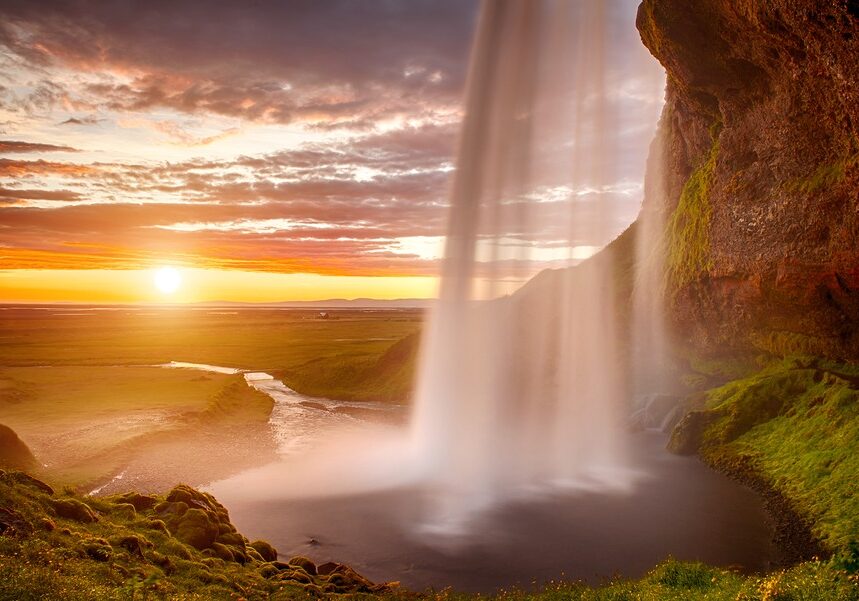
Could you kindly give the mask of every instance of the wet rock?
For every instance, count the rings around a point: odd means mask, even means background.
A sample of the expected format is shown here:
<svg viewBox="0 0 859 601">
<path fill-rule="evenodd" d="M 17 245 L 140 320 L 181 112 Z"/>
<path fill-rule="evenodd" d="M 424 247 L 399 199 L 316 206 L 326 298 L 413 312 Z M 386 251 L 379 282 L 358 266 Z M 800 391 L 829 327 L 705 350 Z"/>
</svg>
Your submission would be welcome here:
<svg viewBox="0 0 859 601">
<path fill-rule="evenodd" d="M 76 499 L 68 498 L 64 499 L 56 499 L 51 502 L 53 508 L 57 515 L 60 517 L 77 521 L 84 523 L 90 523 L 98 521 L 98 517 L 96 515 L 88 505 Z"/>
<path fill-rule="evenodd" d="M 261 540 L 250 542 L 250 546 L 267 562 L 273 562 L 277 560 L 278 554 L 276 549 L 268 542 Z"/>
<path fill-rule="evenodd" d="M 680 455 L 693 455 L 698 452 L 703 441 L 703 436 L 707 428 L 717 419 L 718 415 L 710 411 L 700 410 L 687 413 L 674 428 L 666 448 L 670 452 Z"/>
<path fill-rule="evenodd" d="M 342 565 L 334 562 L 325 562 L 327 563 L 320 564 L 317 568 L 317 574 L 322 576 L 326 576 L 332 573 L 336 570 Z"/>
</svg>

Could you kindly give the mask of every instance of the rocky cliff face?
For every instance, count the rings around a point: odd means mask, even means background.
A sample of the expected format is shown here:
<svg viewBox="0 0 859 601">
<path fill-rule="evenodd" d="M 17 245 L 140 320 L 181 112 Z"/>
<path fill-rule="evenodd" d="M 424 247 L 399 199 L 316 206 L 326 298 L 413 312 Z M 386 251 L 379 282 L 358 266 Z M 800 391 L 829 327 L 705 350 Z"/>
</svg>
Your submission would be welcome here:
<svg viewBox="0 0 859 601">
<path fill-rule="evenodd" d="M 653 191 L 656 178 L 664 178 L 664 198 L 649 197 L 647 203 L 661 202 L 666 215 L 667 266 L 671 314 L 682 341 L 702 351 L 763 349 L 778 354 L 802 352 L 859 360 L 859 2 L 852 0 L 701 0 L 692 4 L 685 0 L 643 0 L 636 21 L 644 43 L 668 71 L 667 99 L 661 123 L 664 173 L 649 168 L 648 188 Z"/>
</svg>

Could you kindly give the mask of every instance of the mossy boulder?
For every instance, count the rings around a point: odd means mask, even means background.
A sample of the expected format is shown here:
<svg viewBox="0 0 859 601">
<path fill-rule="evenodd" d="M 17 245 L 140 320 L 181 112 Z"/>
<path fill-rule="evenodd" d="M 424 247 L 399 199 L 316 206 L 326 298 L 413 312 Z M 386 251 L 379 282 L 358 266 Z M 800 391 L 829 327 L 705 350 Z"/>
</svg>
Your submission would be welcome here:
<svg viewBox="0 0 859 601">
<path fill-rule="evenodd" d="M 62 499 L 56 499 L 51 501 L 51 505 L 58 516 L 64 518 L 73 520 L 84 523 L 90 523 L 98 521 L 98 518 L 91 508 L 85 503 L 79 500 L 72 498 L 64 498 Z"/>
<path fill-rule="evenodd" d="M 299 568 L 303 570 L 308 574 L 312 576 L 317 575 L 317 571 L 315 563 L 309 559 L 303 556 L 296 556 L 291 558 L 288 563 L 290 566 Z"/>
<path fill-rule="evenodd" d="M 55 493 L 53 488 L 44 482 L 26 473 L 18 471 L 13 471 L 7 472 L 0 469 L 0 480 L 15 484 L 21 484 L 35 489 L 52 497 Z"/>
<path fill-rule="evenodd" d="M 266 541 L 261 540 L 257 540 L 250 543 L 250 547 L 256 551 L 266 562 L 273 562 L 277 560 L 278 556 L 278 552 L 271 544 Z"/>
<path fill-rule="evenodd" d="M 159 501 L 157 496 L 151 495 L 145 495 L 134 492 L 131 492 L 115 497 L 116 503 L 126 503 L 132 505 L 136 511 L 142 511 L 151 509 L 157 505 Z"/>
<path fill-rule="evenodd" d="M 37 466 L 37 462 L 35 457 L 27 446 L 12 429 L 7 426 L 0 424 L 0 467 L 16 469 L 31 469 Z"/>
<path fill-rule="evenodd" d="M 133 504 L 127 503 L 119 503 L 111 506 L 111 513 L 116 517 L 125 520 L 133 520 L 136 516 L 137 512 Z"/>
<path fill-rule="evenodd" d="M 168 522 L 168 528 L 173 535 L 182 542 L 200 550 L 211 548 L 219 534 L 217 522 L 213 521 L 207 513 L 201 509 L 193 508 L 186 511 L 179 516 Z"/>
</svg>

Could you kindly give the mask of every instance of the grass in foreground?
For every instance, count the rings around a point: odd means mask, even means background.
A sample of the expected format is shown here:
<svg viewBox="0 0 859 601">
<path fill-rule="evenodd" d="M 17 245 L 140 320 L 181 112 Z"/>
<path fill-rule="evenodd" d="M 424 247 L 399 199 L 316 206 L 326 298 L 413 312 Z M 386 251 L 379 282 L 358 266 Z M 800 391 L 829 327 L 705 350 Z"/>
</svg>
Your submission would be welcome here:
<svg viewBox="0 0 859 601">
<path fill-rule="evenodd" d="M 250 542 L 233 528 L 226 510 L 213 497 L 184 486 L 177 487 L 165 496 L 125 495 L 102 499 L 83 498 L 68 491 L 58 493 L 20 472 L 0 472 L 0 600 L 61 599 L 71 601 L 182 599 L 217 600 L 277 600 L 327 597 L 346 598 L 468 600 L 480 597 L 450 591 L 411 593 L 386 585 L 374 585 L 347 567 L 336 564 L 315 565 L 301 557 L 278 563 L 275 551 L 264 541 Z M 552 583 L 533 592 L 503 591 L 488 598 L 505 600 L 658 601 L 691 600 L 734 601 L 798 601 L 827 600 L 850 601 L 859 599 L 856 565 L 836 561 L 807 563 L 766 576 L 742 576 L 722 569 L 668 560 L 637 581 L 616 580 L 596 588 L 574 583 Z"/>
</svg>

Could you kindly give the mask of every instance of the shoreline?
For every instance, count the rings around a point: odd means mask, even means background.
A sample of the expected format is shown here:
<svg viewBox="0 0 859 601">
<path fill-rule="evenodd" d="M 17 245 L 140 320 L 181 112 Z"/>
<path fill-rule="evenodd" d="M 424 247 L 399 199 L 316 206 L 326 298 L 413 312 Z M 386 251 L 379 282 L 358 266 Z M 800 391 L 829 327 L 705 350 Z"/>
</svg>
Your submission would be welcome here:
<svg viewBox="0 0 859 601">
<path fill-rule="evenodd" d="M 767 516 L 774 529 L 773 542 L 777 547 L 780 557 L 777 568 L 787 568 L 816 559 L 826 560 L 834 554 L 812 532 L 812 521 L 798 512 L 789 498 L 772 486 L 762 473 L 753 466 L 749 458 L 736 455 L 719 458 L 700 454 L 696 456 L 707 467 L 754 491 L 762 499 Z"/>
</svg>

